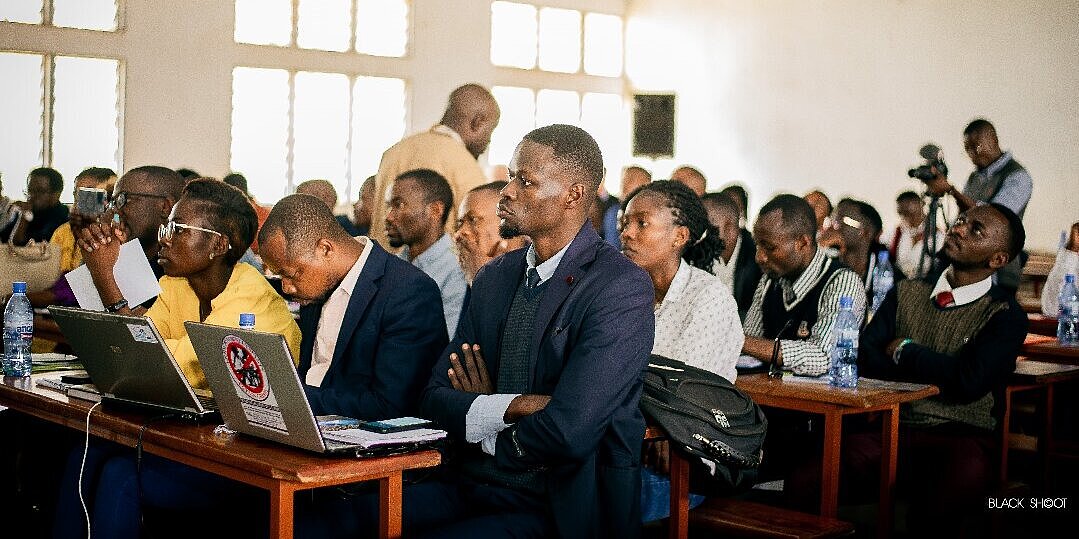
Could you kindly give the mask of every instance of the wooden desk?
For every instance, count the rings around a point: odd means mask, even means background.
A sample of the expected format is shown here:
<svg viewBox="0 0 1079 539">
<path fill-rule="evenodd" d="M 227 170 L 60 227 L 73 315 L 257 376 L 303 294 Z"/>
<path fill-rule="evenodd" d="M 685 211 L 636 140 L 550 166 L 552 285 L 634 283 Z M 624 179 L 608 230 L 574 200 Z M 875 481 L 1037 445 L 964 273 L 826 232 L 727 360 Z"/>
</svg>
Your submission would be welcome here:
<svg viewBox="0 0 1079 539">
<path fill-rule="evenodd" d="M 1053 422 L 1054 388 L 1057 383 L 1079 379 L 1079 365 L 1071 365 L 1024 359 L 1020 359 L 1005 391 L 1005 410 L 1002 422 L 1002 443 L 1000 473 L 1001 482 L 1006 484 L 1008 477 L 1009 451 L 1011 447 L 1011 423 L 1013 395 L 1020 392 L 1043 389 L 1041 407 L 1041 434 L 1036 448 L 1043 467 L 1043 482 L 1047 485 L 1052 477 L 1051 472 L 1051 460 L 1054 454 Z"/>
<path fill-rule="evenodd" d="M 788 373 L 781 379 L 769 377 L 764 373 L 739 376 L 735 384 L 760 405 L 824 415 L 824 427 L 820 515 L 830 517 L 836 517 L 838 502 L 842 425 L 843 416 L 871 412 L 883 412 L 880 497 L 878 507 L 878 536 L 891 536 L 894 518 L 892 501 L 896 478 L 898 444 L 899 404 L 939 394 L 938 388 L 930 385 L 919 385 L 908 390 L 901 390 L 889 383 L 862 378 L 857 389 L 834 388 L 826 384 L 804 381 L 795 381 L 796 377 Z"/>
<path fill-rule="evenodd" d="M 1030 359 L 1035 359 L 1047 362 L 1070 365 L 1079 365 L 1079 347 L 1073 347 L 1061 346 L 1055 339 L 1048 339 L 1038 340 L 1029 338 L 1022 348 L 1020 354 Z"/>
<path fill-rule="evenodd" d="M 439 452 L 431 450 L 378 458 L 351 458 L 329 457 L 308 453 L 279 444 L 239 434 L 222 436 L 214 434 L 215 425 L 197 425 L 161 421 L 146 428 L 143 438 L 143 447 L 147 452 L 270 491 L 270 532 L 272 537 L 293 538 L 293 500 L 296 491 L 370 480 L 379 480 L 380 516 L 380 537 L 400 537 L 402 530 L 402 471 L 435 466 L 441 462 Z M 84 432 L 87 413 L 92 403 L 76 399 L 69 399 L 61 393 L 33 386 L 30 379 L 4 378 L 0 386 L 0 404 L 26 414 Z M 91 414 L 90 434 L 133 448 L 147 416 L 127 411 L 103 410 L 99 408 Z"/>
<path fill-rule="evenodd" d="M 1039 312 L 1037 313 L 1028 313 L 1028 319 L 1029 325 L 1028 329 L 1029 333 L 1045 336 L 1057 337 L 1057 319 L 1053 317 L 1047 317 Z"/>
</svg>

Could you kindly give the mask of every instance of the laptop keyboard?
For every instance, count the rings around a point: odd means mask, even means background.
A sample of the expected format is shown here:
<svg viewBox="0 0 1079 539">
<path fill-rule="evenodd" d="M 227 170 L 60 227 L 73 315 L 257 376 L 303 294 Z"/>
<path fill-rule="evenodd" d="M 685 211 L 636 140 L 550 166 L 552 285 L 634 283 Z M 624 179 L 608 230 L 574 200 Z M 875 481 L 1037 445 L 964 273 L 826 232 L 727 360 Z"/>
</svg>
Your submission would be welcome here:
<svg viewBox="0 0 1079 539">
<path fill-rule="evenodd" d="M 207 410 L 218 410 L 215 399 L 211 396 L 202 394 L 196 391 L 195 395 L 197 399 L 203 408 Z"/>
</svg>

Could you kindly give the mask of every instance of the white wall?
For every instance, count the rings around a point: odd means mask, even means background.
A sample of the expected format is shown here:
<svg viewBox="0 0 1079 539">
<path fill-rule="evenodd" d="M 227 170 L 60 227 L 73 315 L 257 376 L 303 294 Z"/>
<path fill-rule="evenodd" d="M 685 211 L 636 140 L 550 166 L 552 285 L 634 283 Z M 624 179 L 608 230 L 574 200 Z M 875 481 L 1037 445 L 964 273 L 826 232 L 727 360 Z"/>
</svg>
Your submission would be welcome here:
<svg viewBox="0 0 1079 539">
<path fill-rule="evenodd" d="M 410 95 L 407 132 L 425 129 L 440 120 L 449 91 L 463 83 L 549 87 L 583 91 L 622 92 L 623 80 L 572 74 L 547 73 L 496 67 L 490 63 L 490 0 L 413 0 L 411 4 L 412 30 L 409 54 L 404 58 L 383 58 L 354 54 L 236 44 L 233 40 L 234 7 L 229 0 L 121 0 L 123 28 L 115 33 L 98 32 L 0 22 L 0 50 L 53 53 L 114 58 L 122 60 L 124 94 L 121 162 L 124 170 L 148 164 L 193 168 L 203 174 L 221 176 L 230 170 L 231 71 L 235 65 L 351 73 L 405 78 Z M 541 5 L 589 10 L 621 15 L 625 6 L 623 0 L 544 0 Z"/>
<path fill-rule="evenodd" d="M 943 146 L 953 182 L 961 186 L 973 167 L 962 149 L 962 130 L 971 119 L 982 115 L 996 124 L 1003 149 L 1011 149 L 1032 174 L 1036 188 L 1025 218 L 1029 247 L 1055 249 L 1060 229 L 1079 218 L 1079 13 L 1079 1 L 1038 2 L 906 0 L 740 0 L 630 0 L 627 10 L 627 74 L 634 89 L 678 93 L 676 157 L 653 164 L 659 178 L 681 163 L 699 164 L 713 189 L 735 180 L 750 186 L 751 207 L 758 208 L 777 191 L 801 193 L 821 186 L 834 200 L 849 194 L 875 204 L 887 222 L 894 222 L 894 195 L 919 185 L 906 177 L 906 170 L 920 161 L 916 150 L 929 140 Z"/>
</svg>

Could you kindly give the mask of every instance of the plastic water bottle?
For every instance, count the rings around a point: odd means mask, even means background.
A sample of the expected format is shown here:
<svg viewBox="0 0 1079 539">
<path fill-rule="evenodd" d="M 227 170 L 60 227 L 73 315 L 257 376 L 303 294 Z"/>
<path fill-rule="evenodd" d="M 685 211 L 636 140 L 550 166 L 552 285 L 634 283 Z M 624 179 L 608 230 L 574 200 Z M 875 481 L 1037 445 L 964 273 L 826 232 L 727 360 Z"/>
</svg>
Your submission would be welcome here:
<svg viewBox="0 0 1079 539">
<path fill-rule="evenodd" d="M 887 294 L 894 285 L 894 272 L 889 260 L 889 253 L 886 251 L 879 251 L 878 256 L 877 263 L 874 268 L 872 283 L 872 300 L 869 312 L 870 317 L 875 313 L 883 302 Z"/>
<path fill-rule="evenodd" d="M 839 300 L 840 311 L 836 318 L 832 331 L 835 340 L 831 352 L 831 386 L 849 388 L 856 388 L 858 383 L 857 365 L 859 338 L 859 322 L 853 311 L 853 298 L 849 296 L 842 296 Z"/>
<path fill-rule="evenodd" d="M 33 335 L 33 312 L 32 307 L 26 295 L 26 282 L 13 282 L 13 294 L 9 300 L 4 312 L 4 333 L 3 337 L 4 345 L 3 370 L 5 376 L 28 377 L 31 373 L 32 365 L 31 346 Z"/>
<path fill-rule="evenodd" d="M 1064 346 L 1079 346 L 1079 291 L 1075 283 L 1076 276 L 1072 274 L 1066 274 L 1059 296 L 1058 329 L 1057 334 L 1059 343 Z"/>
<path fill-rule="evenodd" d="M 239 317 L 239 328 L 242 329 L 255 330 L 255 315 L 252 313 L 241 313 Z"/>
</svg>

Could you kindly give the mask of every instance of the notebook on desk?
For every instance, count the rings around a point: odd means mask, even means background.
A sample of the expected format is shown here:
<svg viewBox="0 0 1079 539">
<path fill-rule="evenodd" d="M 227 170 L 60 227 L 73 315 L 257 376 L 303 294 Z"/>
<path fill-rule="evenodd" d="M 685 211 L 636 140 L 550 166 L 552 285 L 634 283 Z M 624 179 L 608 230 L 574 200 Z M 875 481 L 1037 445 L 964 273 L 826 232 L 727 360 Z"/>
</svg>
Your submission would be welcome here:
<svg viewBox="0 0 1079 539">
<path fill-rule="evenodd" d="M 104 403 L 122 404 L 151 410 L 158 413 L 173 413 L 182 419 L 207 421 L 216 417 L 216 407 L 208 392 L 197 392 L 190 384 L 150 318 L 56 306 L 50 306 L 49 310 L 99 392 Z"/>
<path fill-rule="evenodd" d="M 307 399 L 285 338 L 279 334 L 192 322 L 185 322 L 199 361 L 218 403 L 222 418 L 229 429 L 318 453 L 369 456 L 401 452 L 426 446 L 447 436 L 445 431 L 431 428 L 418 428 L 397 432 L 380 433 L 358 428 L 361 420 L 339 416 L 315 416 Z"/>
</svg>

